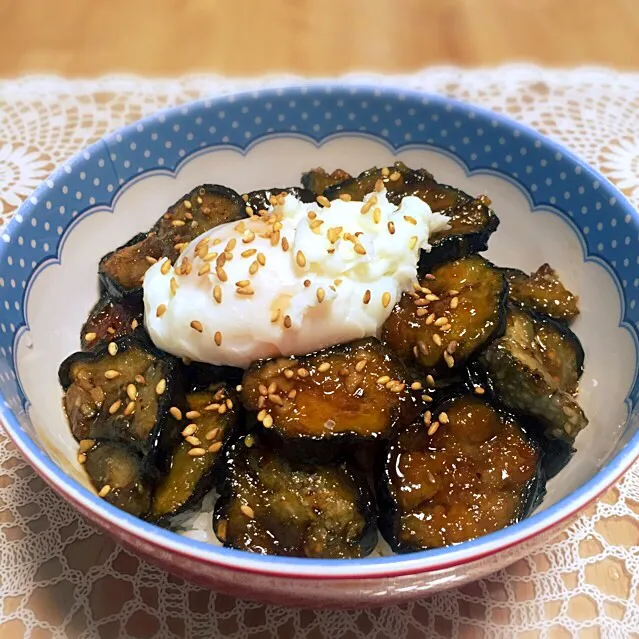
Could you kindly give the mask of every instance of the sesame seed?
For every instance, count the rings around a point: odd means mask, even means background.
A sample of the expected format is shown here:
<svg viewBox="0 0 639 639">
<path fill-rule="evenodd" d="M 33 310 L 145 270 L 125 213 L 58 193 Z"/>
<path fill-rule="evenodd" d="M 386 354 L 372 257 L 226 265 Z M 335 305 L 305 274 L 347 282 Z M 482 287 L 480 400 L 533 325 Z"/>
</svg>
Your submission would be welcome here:
<svg viewBox="0 0 639 639">
<path fill-rule="evenodd" d="M 205 438 L 207 441 L 211 441 L 215 439 L 219 433 L 221 428 L 217 427 L 210 430 L 210 431 L 206 433 Z"/>
<path fill-rule="evenodd" d="M 428 435 L 430 436 L 434 435 L 437 431 L 439 427 L 439 422 L 435 421 L 430 426 L 427 432 Z"/>
<path fill-rule="evenodd" d="M 128 398 L 132 401 L 136 399 L 137 395 L 137 389 L 135 385 L 131 383 L 127 385 L 126 391 Z"/>
<path fill-rule="evenodd" d="M 417 220 L 413 217 L 408 215 L 404 215 L 403 218 L 405 221 L 413 225 L 417 225 Z"/>
<path fill-rule="evenodd" d="M 182 413 L 180 409 L 174 406 L 171 406 L 169 410 L 170 414 L 177 420 L 181 421 L 182 419 Z"/>
<path fill-rule="evenodd" d="M 376 207 L 373 212 L 373 221 L 376 225 L 377 224 L 381 221 L 381 217 L 382 213 L 380 208 Z"/>
<path fill-rule="evenodd" d="M 322 303 L 325 298 L 325 293 L 324 289 L 320 287 L 320 288 L 317 289 L 316 294 L 317 299 L 318 303 Z"/>
<path fill-rule="evenodd" d="M 221 266 L 217 266 L 216 269 L 216 274 L 218 278 L 221 282 L 225 282 L 228 280 L 228 276 L 225 271 Z"/>
<path fill-rule="evenodd" d="M 124 415 L 127 416 L 132 415 L 135 410 L 135 403 L 134 401 L 130 401 L 127 405 L 124 411 Z"/>
<path fill-rule="evenodd" d="M 387 225 L 388 230 L 391 235 L 395 233 L 395 226 L 393 222 L 391 221 L 389 221 Z"/>
<path fill-rule="evenodd" d="M 268 414 L 269 413 L 265 410 L 267 409 L 263 409 L 259 411 L 257 415 L 257 420 L 261 422 L 263 422 L 263 421 Z"/>
<path fill-rule="evenodd" d="M 86 452 L 92 448 L 95 443 L 95 440 L 91 439 L 84 439 L 79 442 L 79 449 L 82 453 Z"/>
<path fill-rule="evenodd" d="M 321 195 L 316 197 L 316 199 L 318 203 L 322 206 L 326 208 L 330 208 L 331 204 L 329 200 L 325 196 Z"/>
<path fill-rule="evenodd" d="M 433 400 L 433 399 L 430 395 L 424 394 L 426 395 L 422 395 L 422 400 L 428 403 L 432 402 Z"/>
<path fill-rule="evenodd" d="M 374 189 L 375 191 L 379 193 L 380 192 L 384 189 L 384 183 L 382 179 L 378 179 L 375 184 Z"/>
<path fill-rule="evenodd" d="M 244 232 L 242 239 L 242 242 L 246 244 L 251 243 L 255 238 L 255 234 L 252 230 L 248 229 Z"/>
<path fill-rule="evenodd" d="M 188 210 L 192 208 L 192 205 L 190 201 L 188 200 L 184 200 L 183 204 L 186 209 Z"/>
<path fill-rule="evenodd" d="M 224 542 L 226 539 L 228 523 L 227 520 L 221 519 L 216 528 L 216 535 L 220 541 Z"/>
<path fill-rule="evenodd" d="M 240 508 L 240 510 L 244 515 L 250 519 L 253 519 L 255 516 L 254 510 L 249 506 L 245 504 L 243 504 Z"/>
<path fill-rule="evenodd" d="M 158 318 L 163 316 L 167 309 L 167 307 L 165 304 L 161 304 L 157 307 L 156 311 L 156 315 Z"/>
<path fill-rule="evenodd" d="M 218 253 L 216 252 L 211 252 L 213 253 L 209 253 L 202 258 L 204 262 L 211 262 L 217 258 L 218 258 Z"/>
<path fill-rule="evenodd" d="M 114 342 L 110 342 L 107 348 L 108 352 L 111 356 L 115 356 L 117 354 L 118 350 L 118 345 Z"/>
<path fill-rule="evenodd" d="M 423 307 L 428 305 L 428 301 L 424 299 L 416 299 L 414 302 L 414 303 L 418 308 Z"/>
<path fill-rule="evenodd" d="M 455 363 L 454 359 L 449 353 L 445 351 L 443 355 L 445 361 L 448 367 L 449 368 L 453 368 Z"/>
<path fill-rule="evenodd" d="M 382 176 L 387 177 L 389 176 L 390 172 L 389 168 L 387 167 L 383 167 L 381 170 L 381 172 Z"/>
<path fill-rule="evenodd" d="M 452 289 L 448 291 L 448 295 L 453 296 L 455 296 L 459 294 L 459 291 Z"/>
<path fill-rule="evenodd" d="M 114 414 L 120 409 L 122 405 L 122 401 L 120 400 L 115 400 L 117 401 L 113 402 L 109 408 L 109 412 L 110 414 Z"/>
<path fill-rule="evenodd" d="M 187 437 L 191 436 L 195 433 L 197 429 L 197 425 L 195 423 L 191 423 L 186 426 L 181 432 L 182 436 Z"/>
<path fill-rule="evenodd" d="M 268 397 L 269 401 L 270 401 L 275 404 L 281 406 L 283 406 L 283 401 L 281 397 L 279 395 L 275 394 L 269 394 Z"/>
<path fill-rule="evenodd" d="M 425 297 L 426 300 L 430 302 L 439 300 L 439 298 L 437 295 L 431 294 L 427 294 Z"/>
<path fill-rule="evenodd" d="M 198 447 L 194 447 L 189 450 L 187 454 L 190 456 L 195 457 L 200 457 L 206 454 L 206 450 L 204 448 Z"/>
<path fill-rule="evenodd" d="M 445 317 L 439 317 L 434 321 L 434 325 L 438 327 L 443 326 L 449 323 L 448 319 Z"/>
<path fill-rule="evenodd" d="M 246 287 L 250 285 L 250 280 L 239 280 L 241 281 L 237 281 L 235 284 L 236 287 L 241 288 Z"/>
<path fill-rule="evenodd" d="M 379 377 L 376 381 L 377 384 L 379 385 L 383 385 L 387 384 L 390 380 L 390 377 L 386 375 Z"/>
<path fill-rule="evenodd" d="M 456 350 L 458 346 L 458 344 L 457 342 L 453 340 L 448 345 L 446 351 L 447 349 L 448 353 L 453 354 Z"/>
<path fill-rule="evenodd" d="M 135 331 L 138 328 L 139 324 L 139 323 L 137 319 L 133 319 L 131 323 L 131 330 Z"/>
<path fill-rule="evenodd" d="M 198 438 L 193 435 L 185 436 L 185 440 L 191 445 L 196 447 L 201 446 L 201 442 L 199 438 Z"/>
<path fill-rule="evenodd" d="M 207 274 L 210 272 L 211 268 L 210 263 L 205 263 L 198 272 L 198 276 L 202 276 Z"/>
<path fill-rule="evenodd" d="M 217 453 L 222 447 L 223 443 L 220 441 L 216 442 L 215 442 L 208 447 L 208 452 L 211 453 Z"/>
<path fill-rule="evenodd" d="M 204 332 L 203 331 L 203 326 L 201 322 L 197 320 L 194 320 L 190 322 L 190 327 L 200 333 Z"/>
<path fill-rule="evenodd" d="M 270 415 L 266 415 L 262 423 L 263 423 L 264 427 L 269 428 L 271 428 L 273 425 L 273 419 Z"/>
<path fill-rule="evenodd" d="M 286 315 L 283 322 L 285 328 L 291 328 L 292 324 L 292 321 L 290 315 Z"/>
<path fill-rule="evenodd" d="M 295 375 L 294 371 L 290 369 L 285 369 L 283 373 L 286 379 L 292 379 Z"/>
<path fill-rule="evenodd" d="M 362 255 L 366 255 L 366 250 L 363 245 L 358 242 L 354 244 L 354 250 L 357 254 Z"/>
<path fill-rule="evenodd" d="M 417 381 L 416 381 L 411 384 L 411 389 L 417 391 L 422 389 L 422 385 L 421 382 Z"/>
<path fill-rule="evenodd" d="M 97 495 L 102 498 L 106 497 L 111 491 L 111 487 L 109 484 L 105 484 L 100 490 Z"/>
<path fill-rule="evenodd" d="M 304 268 L 306 265 L 306 258 L 304 254 L 301 250 L 299 250 L 296 255 L 296 261 L 299 267 Z"/>
<path fill-rule="evenodd" d="M 336 243 L 340 236 L 343 230 L 343 226 L 336 226 L 328 229 L 327 233 L 327 237 L 332 244 Z"/>
<path fill-rule="evenodd" d="M 441 424 L 445 424 L 449 423 L 449 418 L 446 412 L 441 412 L 438 416 L 438 420 L 439 420 Z"/>
<path fill-rule="evenodd" d="M 270 238 L 270 242 L 271 246 L 276 246 L 280 241 L 280 233 L 279 231 L 275 231 L 271 236 Z"/>
<path fill-rule="evenodd" d="M 455 297 L 452 298 L 450 302 L 450 307 L 452 310 L 456 309 L 459 303 L 459 298 L 455 296 Z"/>
<path fill-rule="evenodd" d="M 366 359 L 362 359 L 357 362 L 355 366 L 355 370 L 358 372 L 362 372 L 363 371 L 367 364 L 367 360 Z"/>
<path fill-rule="evenodd" d="M 185 226 L 185 221 L 181 220 L 174 220 L 170 223 L 175 227 L 180 227 Z"/>
<path fill-rule="evenodd" d="M 87 457 L 85 453 L 80 453 L 77 455 L 77 459 L 78 463 L 82 465 L 83 464 L 86 462 Z"/>
<path fill-rule="evenodd" d="M 435 313 L 431 313 L 427 318 L 425 322 L 426 325 L 430 325 L 431 324 L 435 321 L 436 317 Z"/>
<path fill-rule="evenodd" d="M 436 333 L 432 335 L 432 340 L 437 346 L 441 346 L 442 344 L 442 340 L 438 333 Z"/>
<path fill-rule="evenodd" d="M 185 242 L 183 243 L 177 243 L 174 245 L 174 249 L 179 252 L 181 253 L 188 245 L 189 244 Z"/>
<path fill-rule="evenodd" d="M 219 285 L 215 285 L 213 293 L 214 298 L 217 303 L 221 303 L 222 301 L 222 291 L 220 286 Z"/>
<path fill-rule="evenodd" d="M 270 319 L 271 323 L 273 323 L 277 322 L 280 316 L 281 310 L 279 309 L 275 309 L 275 310 L 271 312 L 271 316 Z"/>
<path fill-rule="evenodd" d="M 431 411 L 427 411 L 429 410 L 425 411 L 423 419 L 425 425 L 430 425 L 432 419 L 432 415 Z"/>
<path fill-rule="evenodd" d="M 384 308 L 388 307 L 391 301 L 391 295 L 389 292 L 385 292 L 382 296 L 382 304 Z"/>
<path fill-rule="evenodd" d="M 110 369 L 106 371 L 105 370 L 104 376 L 106 379 L 111 380 L 116 378 L 120 376 L 120 372 L 116 370 Z"/>
<path fill-rule="evenodd" d="M 283 237 L 281 241 L 281 245 L 282 249 L 284 252 L 288 251 L 290 245 L 288 239 L 285 237 Z"/>
<path fill-rule="evenodd" d="M 409 248 L 410 250 L 414 250 L 416 246 L 418 241 L 418 237 L 416 236 L 412 236 L 409 242 Z"/>
<path fill-rule="evenodd" d="M 226 402 L 226 405 L 229 410 L 233 408 L 233 404 L 232 400 L 227 398 L 225 404 Z"/>
<path fill-rule="evenodd" d="M 215 343 L 218 347 L 221 346 L 222 342 L 222 334 L 220 331 L 216 331 L 214 335 L 214 339 Z"/>
<path fill-rule="evenodd" d="M 260 253 L 257 254 L 257 258 L 256 258 L 259 265 L 264 266 L 266 265 L 266 258 L 264 254 L 260 252 Z"/>
<path fill-rule="evenodd" d="M 485 389 L 481 386 L 475 386 L 474 388 L 474 392 L 478 395 L 482 395 L 485 393 Z"/>
<path fill-rule="evenodd" d="M 145 257 L 145 261 L 146 260 L 148 264 L 152 265 L 156 263 L 157 263 L 158 260 L 155 258 L 149 255 L 148 255 L 146 256 Z"/>
<path fill-rule="evenodd" d="M 246 258 L 251 257 L 257 253 L 257 249 L 253 248 L 252 249 L 248 249 L 244 251 L 241 253 L 241 257 Z"/>
<path fill-rule="evenodd" d="M 320 364 L 317 369 L 320 372 L 325 372 L 329 370 L 331 368 L 331 364 L 328 362 L 324 362 Z"/>
<path fill-rule="evenodd" d="M 364 294 L 363 298 L 363 302 L 364 304 L 368 304 L 370 302 L 371 298 L 371 291 L 367 289 Z"/>
<path fill-rule="evenodd" d="M 302 367 L 301 367 L 296 370 L 298 376 L 304 378 L 309 376 L 309 374 L 308 370 Z"/>
<path fill-rule="evenodd" d="M 225 252 L 229 251 L 229 252 L 233 250 L 236 246 L 237 245 L 237 241 L 235 238 L 231 238 L 228 242 L 225 248 Z"/>
<path fill-rule="evenodd" d="M 249 286 L 245 286 L 247 287 L 237 288 L 236 291 L 237 295 L 250 296 L 254 294 L 254 290 Z"/>
<path fill-rule="evenodd" d="M 432 374 L 428 374 L 426 377 L 426 381 L 427 383 L 430 387 L 434 387 L 435 383 L 435 382 L 434 378 Z"/>
<path fill-rule="evenodd" d="M 166 379 L 162 378 L 157 384 L 155 389 L 156 393 L 156 394 L 161 395 L 166 391 L 167 384 Z"/>
<path fill-rule="evenodd" d="M 90 342 L 94 341 L 97 337 L 97 333 L 93 332 L 89 332 L 85 334 L 85 340 L 86 342 Z"/>
<path fill-rule="evenodd" d="M 389 177 L 390 180 L 393 181 L 397 181 L 400 179 L 401 175 L 399 172 L 395 171 L 396 172 L 391 173 Z"/>
</svg>

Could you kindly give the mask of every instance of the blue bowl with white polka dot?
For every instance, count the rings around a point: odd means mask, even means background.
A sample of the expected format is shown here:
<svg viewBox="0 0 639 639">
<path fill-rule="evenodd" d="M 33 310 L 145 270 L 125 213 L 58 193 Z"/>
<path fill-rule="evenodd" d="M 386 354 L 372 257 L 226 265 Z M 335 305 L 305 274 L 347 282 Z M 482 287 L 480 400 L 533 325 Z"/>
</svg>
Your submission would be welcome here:
<svg viewBox="0 0 639 639">
<path fill-rule="evenodd" d="M 539 547 L 628 469 L 639 453 L 637 360 L 639 315 L 636 298 L 639 282 L 639 217 L 630 204 L 611 184 L 564 148 L 515 122 L 467 104 L 403 90 L 314 84 L 231 95 L 165 111 L 111 134 L 68 161 L 32 194 L 0 237 L 0 417 L 10 437 L 41 476 L 83 514 L 134 551 L 172 571 L 222 591 L 279 603 L 321 606 L 351 606 L 398 602 L 477 578 L 502 567 Z M 387 165 L 396 160 L 427 168 L 440 180 L 474 194 L 487 193 L 502 223 L 486 254 L 494 262 L 531 271 L 548 261 L 580 299 L 581 315 L 574 326 L 587 354 L 579 398 L 591 423 L 577 438 L 575 458 L 549 485 L 544 503 L 530 518 L 498 532 L 456 546 L 400 556 L 377 556 L 359 560 L 317 560 L 259 556 L 229 549 L 164 530 L 119 511 L 95 495 L 76 460 L 76 448 L 63 415 L 56 370 L 63 358 L 79 348 L 79 329 L 98 295 L 97 264 L 101 256 L 149 227 L 169 205 L 199 183 L 220 183 L 242 192 L 263 187 L 298 184 L 301 172 L 317 166 L 356 173 L 372 165 Z"/>
</svg>

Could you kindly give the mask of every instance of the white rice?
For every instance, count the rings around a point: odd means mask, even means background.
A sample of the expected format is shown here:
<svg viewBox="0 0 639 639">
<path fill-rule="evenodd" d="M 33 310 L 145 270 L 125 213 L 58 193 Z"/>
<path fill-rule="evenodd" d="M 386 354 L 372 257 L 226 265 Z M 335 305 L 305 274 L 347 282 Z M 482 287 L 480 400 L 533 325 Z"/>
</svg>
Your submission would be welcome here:
<svg viewBox="0 0 639 639">
<path fill-rule="evenodd" d="M 216 536 L 213 529 L 213 513 L 218 494 L 214 489 L 205 496 L 199 509 L 192 511 L 186 512 L 176 516 L 172 520 L 172 528 L 179 534 L 194 540 L 210 544 L 216 546 L 222 545 Z M 384 539 L 379 534 L 377 545 L 369 557 L 380 557 L 393 555 L 392 551 Z"/>
</svg>

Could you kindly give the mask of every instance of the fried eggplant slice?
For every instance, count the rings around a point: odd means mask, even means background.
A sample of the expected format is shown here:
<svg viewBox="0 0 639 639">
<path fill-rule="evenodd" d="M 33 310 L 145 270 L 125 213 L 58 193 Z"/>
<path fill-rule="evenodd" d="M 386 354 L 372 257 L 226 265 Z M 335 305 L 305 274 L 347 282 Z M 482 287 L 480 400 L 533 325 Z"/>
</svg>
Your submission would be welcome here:
<svg viewBox="0 0 639 639">
<path fill-rule="evenodd" d="M 74 353 L 60 365 L 59 378 L 64 391 L 64 406 L 72 433 L 77 440 L 92 439 L 118 441 L 128 445 L 145 459 L 150 470 L 163 471 L 167 457 L 179 433 L 179 422 L 172 417 L 169 410 L 171 406 L 180 404 L 182 390 L 176 362 L 169 356 L 156 350 L 137 336 L 127 336 L 113 341 L 99 351 Z"/>
<path fill-rule="evenodd" d="M 546 436 L 565 440 L 571 443 L 579 432 L 587 425 L 588 421 L 574 396 L 579 378 L 583 369 L 584 353 L 578 338 L 570 329 L 551 320 L 516 309 L 510 308 L 507 314 L 505 334 L 489 346 L 479 357 L 479 362 L 486 374 L 489 385 L 497 398 L 512 410 L 535 418 L 541 425 Z"/>
<path fill-rule="evenodd" d="M 188 393 L 198 390 L 205 390 L 214 384 L 222 382 L 226 382 L 234 387 L 240 384 L 244 373 L 243 369 L 227 366 L 219 366 L 198 362 L 182 362 L 182 374 L 184 381 L 184 386 Z"/>
<path fill-rule="evenodd" d="M 182 248 L 202 233 L 221 224 L 246 218 L 246 204 L 239 194 L 225 186 L 205 184 L 197 187 L 185 195 L 166 211 L 147 234 L 140 234 L 122 247 L 100 259 L 99 273 L 103 288 L 112 295 L 116 297 L 135 294 L 140 294 L 143 276 L 151 263 L 166 256 L 175 262 Z"/>
<path fill-rule="evenodd" d="M 367 556 L 376 545 L 375 506 L 366 479 L 359 476 L 354 469 L 344 464 L 339 466 L 295 463 L 278 454 L 275 449 L 261 444 L 259 438 L 247 448 L 246 439 L 240 440 L 230 448 L 225 469 L 226 477 L 214 512 L 214 529 L 217 536 L 226 546 L 261 554 L 318 558 L 355 558 Z"/>
<path fill-rule="evenodd" d="M 324 194 L 325 190 L 346 180 L 351 179 L 351 175 L 341 169 L 336 169 L 330 174 L 321 167 L 317 167 L 307 172 L 302 174 L 301 182 L 304 187 L 314 193 L 315 196 Z"/>
<path fill-rule="evenodd" d="M 483 399 L 464 392 L 445 401 L 437 407 L 429 424 L 417 423 L 402 431 L 388 446 L 382 458 L 382 468 L 379 486 L 380 532 L 396 552 L 408 552 L 460 543 L 503 528 L 524 518 L 539 501 L 543 493 L 545 482 L 539 462 L 541 453 L 513 416 L 495 409 Z"/>
<path fill-rule="evenodd" d="M 338 444 L 384 439 L 392 435 L 398 423 L 409 422 L 414 418 L 415 406 L 408 382 L 406 370 L 393 353 L 374 338 L 368 338 L 328 348 L 307 356 L 294 358 L 283 357 L 256 362 L 246 372 L 243 379 L 241 397 L 246 409 L 258 412 L 257 418 L 267 430 L 289 443 L 298 445 L 301 453 L 318 454 L 323 442 L 328 449 L 338 450 Z"/>
<path fill-rule="evenodd" d="M 151 502 L 151 485 L 145 473 L 143 461 L 140 455 L 128 446 L 120 442 L 100 440 L 94 442 L 91 448 L 84 453 L 85 457 L 84 467 L 99 496 L 115 506 L 135 516 L 143 517 L 148 513 Z"/>
<path fill-rule="evenodd" d="M 347 194 L 354 200 L 362 200 L 364 196 L 374 190 L 376 182 L 381 179 L 388 192 L 388 200 L 398 206 L 404 196 L 416 196 L 428 203 L 433 212 L 438 212 L 450 217 L 449 228 L 434 234 L 428 239 L 431 245 L 430 252 L 421 251 L 419 269 L 421 273 L 425 273 L 435 265 L 486 250 L 489 237 L 499 226 L 499 219 L 489 206 L 490 202 L 485 196 L 474 198 L 460 190 L 437 182 L 429 172 L 423 169 L 413 170 L 401 162 L 396 162 L 393 166 L 380 169 L 374 167 L 355 177 L 328 188 L 324 194 L 329 200 Z"/>
<path fill-rule="evenodd" d="M 528 275 L 516 269 L 502 269 L 508 283 L 509 291 L 509 300 L 514 304 L 526 310 L 546 315 L 558 321 L 570 322 L 576 318 L 579 313 L 578 298 L 564 287 L 557 274 L 548 264 L 543 264 L 536 272 Z"/>
<path fill-rule="evenodd" d="M 310 203 L 315 201 L 316 195 L 311 191 L 307 189 L 298 187 L 288 187 L 280 188 L 272 187 L 274 188 L 252 191 L 247 194 L 242 196 L 246 203 L 252 209 L 255 214 L 277 204 L 277 197 L 283 193 L 290 194 L 305 203 Z"/>
<path fill-rule="evenodd" d="M 137 329 L 143 325 L 144 315 L 144 308 L 141 299 L 113 299 L 107 295 L 103 295 L 93 308 L 81 330 L 81 350 L 91 350 L 102 347 L 109 342 L 124 336 L 133 334 Z"/>
<path fill-rule="evenodd" d="M 239 401 L 235 392 L 229 385 L 219 383 L 206 390 L 187 394 L 185 411 L 173 411 L 181 419 L 182 437 L 173 450 L 170 465 L 170 470 L 160 481 L 153 495 L 151 514 L 154 519 L 162 519 L 198 506 L 204 496 L 212 489 L 219 474 L 224 448 L 238 423 Z"/>
<path fill-rule="evenodd" d="M 428 372 L 443 374 L 460 367 L 475 353 L 503 332 L 505 315 L 506 289 L 505 279 L 499 270 L 481 256 L 474 255 L 436 267 L 429 278 L 422 278 L 419 289 L 403 294 L 382 328 L 382 341 L 408 365 L 417 364 Z"/>
</svg>

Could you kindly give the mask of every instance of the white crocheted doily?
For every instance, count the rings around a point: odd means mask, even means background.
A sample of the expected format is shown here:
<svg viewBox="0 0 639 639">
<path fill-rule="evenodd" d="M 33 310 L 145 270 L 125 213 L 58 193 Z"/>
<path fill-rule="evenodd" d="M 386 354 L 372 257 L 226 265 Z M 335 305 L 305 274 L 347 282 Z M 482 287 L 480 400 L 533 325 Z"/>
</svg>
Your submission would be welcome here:
<svg viewBox="0 0 639 639">
<path fill-rule="evenodd" d="M 599 637 L 624 639 L 639 631 L 639 465 L 548 548 L 482 581 L 411 604 L 370 611 L 304 611 L 265 606 L 210 593 L 143 563 L 88 526 L 69 506 L 49 490 L 8 443 L 0 429 L 0 637 L 66 638 L 187 637 L 334 639 L 452 637 Z M 602 69 L 546 70 L 530 66 L 511 66 L 487 70 L 431 69 L 407 76 L 350 75 L 346 81 L 396 85 L 454 96 L 505 113 L 568 146 L 614 181 L 637 204 L 639 199 L 639 75 L 619 74 Z M 106 133 L 160 108 L 233 90 L 296 81 L 292 76 L 241 80 L 195 75 L 167 81 L 117 76 L 79 82 L 38 76 L 0 82 L 0 228 L 27 194 L 59 163 Z"/>
</svg>

